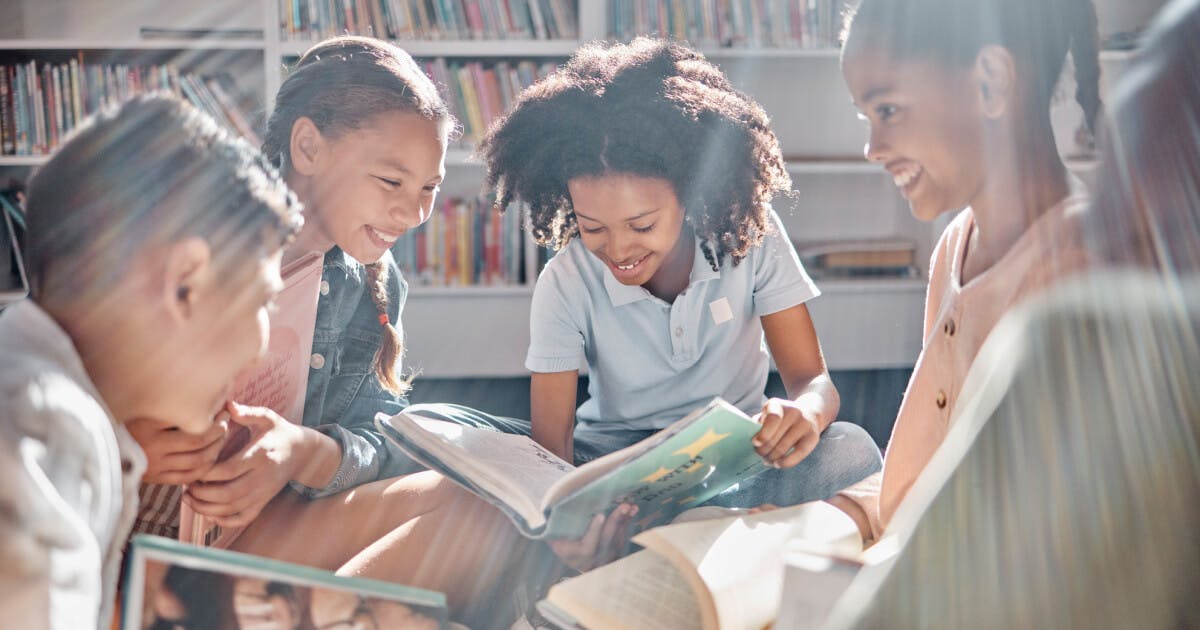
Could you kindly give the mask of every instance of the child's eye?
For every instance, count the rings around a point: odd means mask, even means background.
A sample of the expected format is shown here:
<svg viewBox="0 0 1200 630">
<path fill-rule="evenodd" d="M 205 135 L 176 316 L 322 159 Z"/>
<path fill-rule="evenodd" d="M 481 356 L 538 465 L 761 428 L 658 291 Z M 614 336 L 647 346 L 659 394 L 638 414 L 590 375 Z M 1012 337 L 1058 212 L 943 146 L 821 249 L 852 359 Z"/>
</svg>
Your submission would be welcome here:
<svg viewBox="0 0 1200 630">
<path fill-rule="evenodd" d="M 374 176 L 379 180 L 390 188 L 399 188 L 402 182 L 378 176 Z"/>
<path fill-rule="evenodd" d="M 631 226 L 634 231 L 640 233 L 647 233 L 651 231 L 656 227 L 656 223 L 643 227 Z"/>
<path fill-rule="evenodd" d="M 602 232 L 604 228 L 602 227 L 596 227 L 590 228 L 580 225 L 579 227 L 581 232 L 589 234 L 594 234 Z"/>
<path fill-rule="evenodd" d="M 884 104 L 877 107 L 875 110 L 881 121 L 886 121 L 893 117 L 898 113 L 899 109 L 897 106 L 889 104 Z"/>
<path fill-rule="evenodd" d="M 440 185 L 426 185 L 423 189 L 426 193 L 431 194 L 435 194 L 440 191 Z"/>
</svg>

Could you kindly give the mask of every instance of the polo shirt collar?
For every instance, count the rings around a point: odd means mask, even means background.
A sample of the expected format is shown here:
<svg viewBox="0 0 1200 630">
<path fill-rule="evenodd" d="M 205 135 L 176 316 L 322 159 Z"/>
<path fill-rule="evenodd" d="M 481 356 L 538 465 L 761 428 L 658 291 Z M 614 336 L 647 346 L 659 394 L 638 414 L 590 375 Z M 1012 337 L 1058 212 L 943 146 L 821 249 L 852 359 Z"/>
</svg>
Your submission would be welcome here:
<svg viewBox="0 0 1200 630">
<path fill-rule="evenodd" d="M 602 268 L 603 277 L 606 290 L 614 307 L 618 307 L 642 300 L 657 298 L 642 286 L 635 286 L 625 285 L 619 282 L 608 268 L 592 254 L 588 252 Z M 689 287 L 720 277 L 720 272 L 713 270 L 703 252 L 700 239 L 694 239 L 695 250 L 692 269 L 689 275 Z"/>
</svg>

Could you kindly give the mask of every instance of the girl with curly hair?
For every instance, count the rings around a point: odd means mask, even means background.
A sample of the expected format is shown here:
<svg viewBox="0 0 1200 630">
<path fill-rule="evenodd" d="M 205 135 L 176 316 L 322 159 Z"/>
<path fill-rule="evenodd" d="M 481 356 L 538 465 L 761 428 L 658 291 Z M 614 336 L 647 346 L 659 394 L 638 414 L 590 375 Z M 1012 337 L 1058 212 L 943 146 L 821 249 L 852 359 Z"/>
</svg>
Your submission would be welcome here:
<svg viewBox="0 0 1200 630">
<path fill-rule="evenodd" d="M 760 105 L 733 88 L 725 74 L 697 53 L 677 43 L 640 38 L 628 45 L 589 45 L 577 51 L 563 68 L 524 91 L 513 110 L 490 129 L 479 150 L 488 167 L 488 185 L 498 187 L 498 208 L 517 200 L 528 203 L 534 239 L 558 250 L 538 279 L 532 303 L 531 340 L 525 366 L 532 371 L 530 423 L 503 422 L 501 430 L 524 432 L 568 461 L 585 462 L 646 438 L 718 395 L 762 421 L 753 446 L 772 468 L 713 498 L 713 504 L 744 508 L 762 503 L 790 504 L 824 498 L 878 470 L 881 456 L 866 432 L 851 423 L 833 423 L 840 403 L 804 302 L 818 295 L 769 203 L 773 195 L 791 187 L 778 144 Z M 770 349 L 790 398 L 765 400 Z M 577 372 L 587 362 L 590 399 L 576 410 Z"/>
</svg>

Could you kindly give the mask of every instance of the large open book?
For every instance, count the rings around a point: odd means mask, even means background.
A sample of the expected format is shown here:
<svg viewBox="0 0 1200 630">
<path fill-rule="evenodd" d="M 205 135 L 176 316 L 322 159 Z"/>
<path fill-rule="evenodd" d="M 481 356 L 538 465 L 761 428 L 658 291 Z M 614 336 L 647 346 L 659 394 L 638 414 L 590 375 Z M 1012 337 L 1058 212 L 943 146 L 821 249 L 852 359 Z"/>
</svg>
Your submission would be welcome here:
<svg viewBox="0 0 1200 630">
<path fill-rule="evenodd" d="M 237 376 L 229 399 L 244 405 L 270 408 L 289 421 L 300 424 L 303 415 L 320 284 L 323 268 L 323 255 L 313 252 L 291 261 L 280 270 L 283 286 L 275 298 L 275 309 L 271 315 L 268 347 L 265 355 L 250 368 Z M 180 540 L 200 544 L 215 544 L 223 547 L 231 543 L 238 531 L 221 531 L 206 518 L 194 512 L 185 504 L 180 504 Z M 219 459 L 232 455 L 246 445 L 251 438 L 246 428 L 231 423 L 231 430 Z"/>
<path fill-rule="evenodd" d="M 537 609 L 550 621 L 561 628 L 693 630 L 760 629 L 777 622 L 776 627 L 797 628 L 816 627 L 865 561 L 860 540 L 856 524 L 837 508 L 821 501 L 755 514 L 675 523 L 649 530 L 633 538 L 647 549 L 554 585 Z M 799 598 L 809 606 L 798 616 L 792 598 Z"/>
<path fill-rule="evenodd" d="M 584 533 L 594 515 L 627 503 L 638 505 L 637 530 L 666 522 L 680 512 L 703 502 L 741 480 L 767 468 L 750 441 L 761 426 L 721 398 L 714 401 L 640 442 L 575 468 L 528 437 L 468 427 L 403 412 L 390 418 L 380 413 L 375 420 L 383 434 L 419 461 L 445 475 L 503 510 L 527 537 L 575 538 Z"/>
<path fill-rule="evenodd" d="M 225 550 L 193 546 L 157 536 L 138 535 L 133 538 L 126 567 L 121 614 L 121 630 L 143 630 L 160 627 L 229 630 L 253 628 L 398 628 L 435 629 L 447 627 L 447 603 L 442 593 L 375 580 L 337 576 L 331 572 Z"/>
</svg>

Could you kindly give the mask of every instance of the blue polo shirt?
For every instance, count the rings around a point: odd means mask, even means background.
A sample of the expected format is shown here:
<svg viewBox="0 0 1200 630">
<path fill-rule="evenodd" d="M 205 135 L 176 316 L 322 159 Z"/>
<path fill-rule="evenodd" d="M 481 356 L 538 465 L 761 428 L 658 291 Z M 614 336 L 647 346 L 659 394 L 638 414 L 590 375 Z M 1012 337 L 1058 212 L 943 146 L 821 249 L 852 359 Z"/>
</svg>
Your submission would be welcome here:
<svg viewBox="0 0 1200 630">
<path fill-rule="evenodd" d="M 659 430 L 719 395 L 749 414 L 760 412 L 770 363 L 760 318 L 805 302 L 820 293 L 803 267 L 775 211 L 769 216 L 773 228 L 736 268 L 726 257 L 718 271 L 712 271 L 698 244 L 687 288 L 670 304 L 641 287 L 621 285 L 601 261 L 575 239 L 549 261 L 536 283 L 531 309 L 531 341 L 525 364 L 531 372 L 552 373 L 579 369 L 585 360 L 589 374 L 589 399 L 577 409 L 577 431 Z"/>
</svg>

